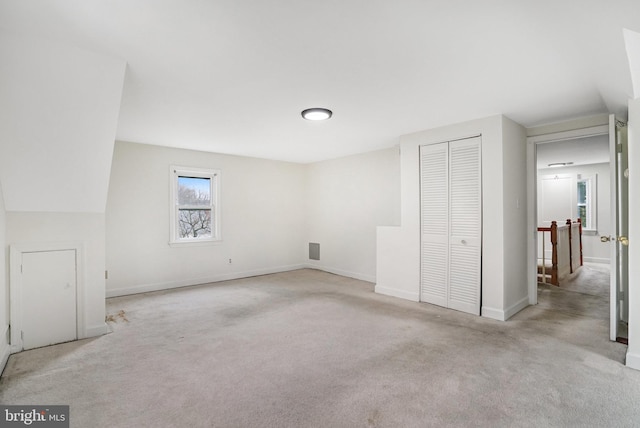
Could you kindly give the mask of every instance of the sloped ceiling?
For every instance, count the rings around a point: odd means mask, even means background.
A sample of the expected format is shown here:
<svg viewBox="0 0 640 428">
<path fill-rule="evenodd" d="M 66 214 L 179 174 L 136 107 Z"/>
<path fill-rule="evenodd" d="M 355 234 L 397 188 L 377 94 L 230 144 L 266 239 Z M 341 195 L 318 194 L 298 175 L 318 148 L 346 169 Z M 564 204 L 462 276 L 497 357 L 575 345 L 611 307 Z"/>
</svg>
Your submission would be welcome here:
<svg viewBox="0 0 640 428">
<path fill-rule="evenodd" d="M 0 179 L 4 192 L 6 211 L 104 212 L 105 208 L 112 155 L 125 68 L 124 61 L 37 38 L 14 37 L 4 34 L 0 40 L 0 160 Z"/>
<path fill-rule="evenodd" d="M 101 71 L 98 62 L 87 61 L 90 52 L 97 58 L 118 58 L 127 64 L 115 138 L 128 141 L 299 162 L 311 162 L 393 146 L 399 135 L 499 113 L 527 126 L 610 112 L 625 118 L 627 102 L 633 91 L 622 29 L 640 32 L 640 3 L 636 0 L 592 1 L 576 0 L 491 0 L 480 2 L 457 0 L 340 1 L 280 0 L 50 0 L 46 1 L 4 0 L 0 4 L 0 31 L 15 37 L 37 38 L 84 53 L 73 59 L 42 52 L 46 65 L 22 78 L 40 79 L 39 85 L 58 86 L 53 76 L 66 69 L 79 71 L 90 63 Z M 38 159 L 41 167 L 59 145 L 79 159 L 70 169 L 103 169 L 107 162 L 79 143 L 87 140 L 75 121 L 62 121 L 50 126 L 59 131 L 56 139 L 35 137 L 26 147 L 10 147 L 11 155 Z M 55 96 L 43 110 L 58 110 L 64 118 L 88 114 L 75 97 L 104 100 L 106 112 L 95 111 L 86 128 L 112 127 L 113 101 L 121 95 L 115 83 L 83 82 L 81 92 L 72 78 L 63 80 L 73 97 Z M 300 116 L 300 110 L 318 106 L 331 108 L 335 115 L 325 123 L 306 122 Z M 38 121 L 37 131 L 47 135 L 47 121 Z M 106 153 L 106 144 L 92 140 L 98 153 Z M 17 122 L 31 125 L 31 111 Z M 14 145 L 15 135 L 8 135 L 1 143 Z M 15 59 L 22 62 L 21 51 L 13 51 Z M 65 135 L 74 135 L 74 143 L 65 142 Z M 2 183 L 11 174 L 2 172 Z M 27 61 L 39 62 L 35 55 Z"/>
</svg>

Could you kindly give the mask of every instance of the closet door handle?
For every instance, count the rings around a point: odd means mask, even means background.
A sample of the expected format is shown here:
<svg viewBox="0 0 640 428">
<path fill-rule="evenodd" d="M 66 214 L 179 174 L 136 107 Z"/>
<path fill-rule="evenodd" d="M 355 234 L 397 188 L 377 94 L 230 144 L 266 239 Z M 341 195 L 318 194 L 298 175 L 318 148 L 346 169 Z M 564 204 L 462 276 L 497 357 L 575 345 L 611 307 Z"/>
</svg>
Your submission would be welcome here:
<svg viewBox="0 0 640 428">
<path fill-rule="evenodd" d="M 465 245 L 467 243 L 466 240 L 462 239 L 464 240 L 461 240 L 461 244 Z"/>
</svg>

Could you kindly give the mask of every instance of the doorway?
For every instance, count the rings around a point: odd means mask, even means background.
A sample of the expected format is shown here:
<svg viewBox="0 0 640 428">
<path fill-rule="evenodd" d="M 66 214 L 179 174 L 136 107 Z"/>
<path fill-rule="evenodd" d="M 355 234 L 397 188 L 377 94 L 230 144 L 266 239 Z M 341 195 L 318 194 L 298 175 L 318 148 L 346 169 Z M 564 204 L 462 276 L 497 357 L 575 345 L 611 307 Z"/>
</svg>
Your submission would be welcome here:
<svg viewBox="0 0 640 428">
<path fill-rule="evenodd" d="M 530 213 L 529 224 L 533 233 L 529 243 L 529 299 L 531 304 L 537 304 L 540 290 L 546 291 L 545 299 L 553 295 L 552 290 L 558 290 L 597 294 L 602 298 L 602 315 L 610 317 L 610 340 L 625 339 L 627 316 L 625 290 L 628 285 L 627 275 L 626 248 L 622 243 L 626 235 L 627 209 L 626 183 L 621 179 L 625 164 L 626 137 L 611 115 L 607 124 L 561 132 L 549 133 L 528 138 L 529 192 Z M 584 263 L 559 278 L 559 285 L 538 285 L 538 268 L 543 239 L 546 244 L 545 254 L 552 254 L 549 236 L 541 237 L 538 228 L 545 229 L 554 219 L 560 227 L 568 218 L 575 222 L 579 219 L 583 228 L 582 236 Z"/>
</svg>

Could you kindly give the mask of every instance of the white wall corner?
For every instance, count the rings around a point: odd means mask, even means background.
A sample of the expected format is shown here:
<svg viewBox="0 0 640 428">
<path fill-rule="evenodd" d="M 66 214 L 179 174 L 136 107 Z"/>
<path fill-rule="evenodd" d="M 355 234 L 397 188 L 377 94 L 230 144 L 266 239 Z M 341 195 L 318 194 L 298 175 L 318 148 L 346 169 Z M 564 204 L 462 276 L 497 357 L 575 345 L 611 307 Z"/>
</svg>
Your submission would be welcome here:
<svg viewBox="0 0 640 428">
<path fill-rule="evenodd" d="M 627 352 L 626 357 L 626 366 L 633 369 L 640 370 L 640 354 L 631 353 Z"/>
<path fill-rule="evenodd" d="M 507 317 L 506 316 L 506 311 L 489 307 L 483 306 L 481 309 L 481 316 L 483 317 L 492 319 L 500 321 L 506 321 Z M 528 299 L 527 302 L 528 304 Z"/>
<path fill-rule="evenodd" d="M 420 301 L 418 292 L 410 292 L 403 290 L 385 287 L 380 286 L 376 285 L 374 291 L 379 294 L 400 298 L 416 302 Z"/>
<path fill-rule="evenodd" d="M 508 308 L 504 311 L 505 320 L 507 320 L 528 306 L 529 306 L 529 296 L 527 295 L 513 305 Z"/>
<path fill-rule="evenodd" d="M 100 336 L 105 334 L 109 332 L 109 329 L 106 323 L 101 323 L 101 324 L 89 326 L 86 326 L 85 333 L 85 337 L 83 338 L 88 338 Z"/>
<path fill-rule="evenodd" d="M 11 353 L 11 350 L 9 344 L 5 343 L 4 340 L 0 343 L 0 375 L 1 375 L 5 368 L 8 361 L 8 359 Z"/>
</svg>

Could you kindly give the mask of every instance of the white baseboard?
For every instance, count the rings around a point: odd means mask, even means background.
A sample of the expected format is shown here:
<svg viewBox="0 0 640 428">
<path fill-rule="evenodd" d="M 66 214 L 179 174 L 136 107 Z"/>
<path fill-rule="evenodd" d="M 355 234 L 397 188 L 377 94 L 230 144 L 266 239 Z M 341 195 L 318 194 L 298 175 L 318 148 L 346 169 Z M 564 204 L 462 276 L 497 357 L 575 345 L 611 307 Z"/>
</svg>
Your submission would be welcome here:
<svg viewBox="0 0 640 428">
<path fill-rule="evenodd" d="M 0 375 L 1 375 L 7 365 L 8 359 L 11 353 L 11 350 L 9 344 L 5 343 L 4 344 L 4 339 L 0 345 Z"/>
<path fill-rule="evenodd" d="M 627 352 L 626 357 L 626 366 L 633 369 L 640 370 L 640 354 L 636 354 Z"/>
<path fill-rule="evenodd" d="M 504 321 L 507 319 L 505 318 L 506 314 L 505 311 L 497 309 L 484 306 L 481 309 L 481 316 L 484 317 L 500 321 Z"/>
<path fill-rule="evenodd" d="M 419 297 L 419 293 L 415 292 L 410 292 L 403 290 L 396 289 L 377 286 L 376 284 L 375 289 L 376 293 L 399 298 L 416 302 L 420 301 Z"/>
<path fill-rule="evenodd" d="M 586 257 L 583 257 L 583 262 L 590 263 L 610 264 L 610 259 L 608 258 L 587 257 Z"/>
<path fill-rule="evenodd" d="M 108 331 L 108 327 L 106 323 L 96 325 L 92 326 L 87 326 L 85 332 L 85 338 L 87 338 L 99 336 L 106 334 Z"/>
<path fill-rule="evenodd" d="M 527 296 L 522 299 L 511 306 L 504 311 L 504 320 L 507 320 L 520 311 L 529 306 L 529 300 L 528 296 Z"/>
<path fill-rule="evenodd" d="M 311 263 L 307 263 L 304 267 L 312 269 L 316 269 L 330 273 L 360 280 L 368 282 L 374 283 L 376 282 L 375 275 L 371 275 L 353 272 L 335 268 L 320 265 Z"/>
<path fill-rule="evenodd" d="M 106 289 L 106 295 L 107 298 L 164 290 L 224 281 L 245 278 L 249 277 L 276 273 L 302 269 L 308 266 L 302 264 L 297 265 L 291 265 L 247 271 L 216 275 L 205 277 L 196 278 L 141 285 L 131 287 L 112 289 Z"/>
</svg>

